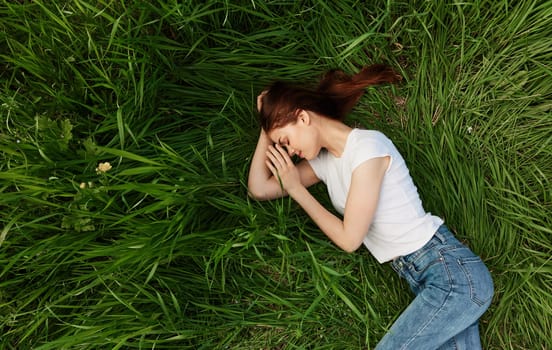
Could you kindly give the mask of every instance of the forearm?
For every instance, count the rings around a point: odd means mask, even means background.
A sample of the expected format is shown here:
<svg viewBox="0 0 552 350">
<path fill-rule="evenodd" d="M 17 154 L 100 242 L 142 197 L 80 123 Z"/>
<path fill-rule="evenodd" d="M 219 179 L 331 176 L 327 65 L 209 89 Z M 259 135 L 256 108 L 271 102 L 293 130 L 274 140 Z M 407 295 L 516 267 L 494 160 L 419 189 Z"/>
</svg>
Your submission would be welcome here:
<svg viewBox="0 0 552 350">
<path fill-rule="evenodd" d="M 280 194 L 280 196 L 285 194 L 272 174 L 266 163 L 267 156 L 265 155 L 268 148 L 272 143 L 265 133 L 261 131 L 256 148 L 254 152 L 250 167 L 248 179 L 248 190 L 251 197 L 261 200 L 270 199 L 274 197 L 275 188 Z"/>
<path fill-rule="evenodd" d="M 312 177 L 316 177 L 310 166 L 304 161 L 296 167 L 285 150 L 277 144 L 274 148 L 269 145 L 266 164 L 272 174 L 278 177 L 286 191 L 307 213 L 325 234 L 338 246 L 348 252 L 354 251 L 361 245 L 369 230 L 378 204 L 383 178 L 390 161 L 389 157 L 379 157 L 368 160 L 356 167 L 352 174 L 350 188 L 348 192 L 342 219 L 333 214 L 325 208 L 310 194 L 305 185 L 315 183 L 305 179 L 304 174 L 308 171 L 312 172 Z M 303 179 L 301 179 L 301 173 L 298 169 L 302 165 Z"/>
<path fill-rule="evenodd" d="M 320 204 L 305 187 L 300 187 L 289 193 L 295 201 L 299 204 L 323 232 L 340 248 L 348 252 L 353 252 L 359 247 L 361 243 L 355 235 L 348 233 L 342 220 L 333 214 Z"/>
</svg>

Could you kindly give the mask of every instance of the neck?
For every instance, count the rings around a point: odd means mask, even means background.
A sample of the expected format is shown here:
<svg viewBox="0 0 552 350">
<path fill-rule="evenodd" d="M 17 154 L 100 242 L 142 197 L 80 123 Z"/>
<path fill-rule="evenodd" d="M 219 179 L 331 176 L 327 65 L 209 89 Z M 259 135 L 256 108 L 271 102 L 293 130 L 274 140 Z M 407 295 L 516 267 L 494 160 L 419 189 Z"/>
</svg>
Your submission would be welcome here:
<svg viewBox="0 0 552 350">
<path fill-rule="evenodd" d="M 348 136 L 353 129 L 342 122 L 337 120 L 332 119 L 323 117 L 320 124 L 321 145 L 329 151 L 333 155 L 336 157 L 341 157 L 345 148 Z"/>
</svg>

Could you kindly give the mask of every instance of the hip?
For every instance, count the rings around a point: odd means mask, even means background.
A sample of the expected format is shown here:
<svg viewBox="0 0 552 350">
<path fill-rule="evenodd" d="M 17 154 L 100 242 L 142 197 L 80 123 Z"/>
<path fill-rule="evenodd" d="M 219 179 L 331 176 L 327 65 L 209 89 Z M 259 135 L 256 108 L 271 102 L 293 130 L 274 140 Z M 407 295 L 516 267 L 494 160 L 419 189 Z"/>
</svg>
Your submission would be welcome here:
<svg viewBox="0 0 552 350">
<path fill-rule="evenodd" d="M 391 266 L 402 278 L 406 279 L 412 291 L 417 294 L 427 287 L 436 287 L 446 297 L 451 293 L 468 296 L 475 303 L 481 306 L 489 303 L 494 291 L 492 278 L 487 268 L 479 256 L 456 238 L 446 225 L 441 225 L 430 240 L 421 248 L 414 252 L 397 258 L 391 262 Z"/>
</svg>

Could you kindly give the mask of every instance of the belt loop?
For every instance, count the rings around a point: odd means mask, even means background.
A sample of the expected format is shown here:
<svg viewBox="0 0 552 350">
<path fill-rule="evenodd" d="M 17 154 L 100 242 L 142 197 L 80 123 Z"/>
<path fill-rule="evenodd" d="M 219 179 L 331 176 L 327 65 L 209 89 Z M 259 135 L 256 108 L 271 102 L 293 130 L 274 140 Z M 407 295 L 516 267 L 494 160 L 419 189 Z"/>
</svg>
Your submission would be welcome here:
<svg viewBox="0 0 552 350">
<path fill-rule="evenodd" d="M 442 224 L 435 233 L 435 237 L 440 240 L 442 244 L 446 243 L 446 240 L 445 235 L 449 232 L 450 232 L 448 228 L 445 224 Z"/>
<path fill-rule="evenodd" d="M 390 263 L 394 271 L 400 275 L 402 275 L 402 272 L 401 272 L 404 266 L 404 264 L 403 257 L 402 256 L 398 257 Z"/>
</svg>

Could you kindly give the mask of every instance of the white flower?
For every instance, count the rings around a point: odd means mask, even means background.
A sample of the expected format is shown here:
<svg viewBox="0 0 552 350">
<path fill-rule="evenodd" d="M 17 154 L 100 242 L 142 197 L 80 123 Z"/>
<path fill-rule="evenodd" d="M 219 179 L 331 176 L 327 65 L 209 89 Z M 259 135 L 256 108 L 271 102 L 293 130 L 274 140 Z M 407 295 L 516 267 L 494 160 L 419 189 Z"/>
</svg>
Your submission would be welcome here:
<svg viewBox="0 0 552 350">
<path fill-rule="evenodd" d="M 473 131 L 473 127 L 472 126 L 468 126 L 467 129 L 468 134 L 471 134 Z"/>
<path fill-rule="evenodd" d="M 85 189 L 86 187 L 86 183 L 82 182 L 79 187 L 81 188 L 79 189 Z"/>
<path fill-rule="evenodd" d="M 108 171 L 112 168 L 111 164 L 109 162 L 105 162 L 103 163 L 99 163 L 97 169 L 96 167 L 96 172 L 99 173 L 104 173 Z"/>
</svg>

